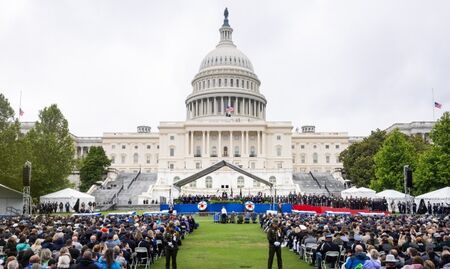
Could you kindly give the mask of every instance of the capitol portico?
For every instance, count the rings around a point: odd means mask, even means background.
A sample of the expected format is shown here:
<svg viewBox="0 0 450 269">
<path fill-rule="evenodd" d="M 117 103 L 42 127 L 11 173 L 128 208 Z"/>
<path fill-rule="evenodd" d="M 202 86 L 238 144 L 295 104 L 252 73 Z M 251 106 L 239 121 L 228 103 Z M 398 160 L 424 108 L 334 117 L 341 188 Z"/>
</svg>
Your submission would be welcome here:
<svg viewBox="0 0 450 269">
<path fill-rule="evenodd" d="M 321 172 L 330 174 L 342 167 L 337 156 L 350 144 L 350 138 L 346 133 L 330 132 L 324 133 L 316 132 L 314 126 L 304 126 L 300 132 L 297 128 L 294 132 L 291 121 L 266 121 L 267 101 L 261 90 L 261 82 L 256 74 L 249 58 L 237 48 L 232 39 L 233 28 L 231 28 L 226 9 L 223 23 L 219 30 L 220 38 L 215 48 L 205 56 L 200 65 L 200 69 L 191 82 L 192 92 L 186 97 L 186 121 L 160 122 L 159 132 L 151 132 L 150 127 L 140 126 L 138 132 L 126 133 L 106 133 L 96 140 L 91 138 L 86 142 L 98 141 L 112 161 L 112 167 L 120 172 L 139 172 L 156 174 L 156 182 L 142 189 L 137 198 L 139 204 L 144 200 L 179 195 L 178 190 L 173 188 L 173 184 L 221 161 L 225 161 L 275 185 L 278 194 L 287 194 L 291 192 L 302 192 L 301 187 L 293 182 L 293 174 L 297 172 Z M 270 189 L 259 182 L 226 167 L 181 187 L 181 194 L 216 194 L 225 188 L 229 191 L 255 194 L 259 192 L 270 194 Z M 79 154 L 83 154 L 83 137 L 75 137 L 81 147 Z"/>
</svg>

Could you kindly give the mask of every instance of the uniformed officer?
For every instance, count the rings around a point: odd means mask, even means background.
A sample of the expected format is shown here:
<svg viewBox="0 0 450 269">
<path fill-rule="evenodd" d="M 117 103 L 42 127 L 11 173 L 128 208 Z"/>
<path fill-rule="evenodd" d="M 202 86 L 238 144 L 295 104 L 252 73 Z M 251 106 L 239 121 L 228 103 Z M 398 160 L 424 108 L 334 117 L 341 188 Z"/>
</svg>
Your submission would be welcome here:
<svg viewBox="0 0 450 269">
<path fill-rule="evenodd" d="M 268 269 L 272 269 L 273 257 L 276 252 L 278 269 L 282 269 L 281 245 L 282 241 L 282 231 L 280 227 L 278 225 L 278 220 L 273 218 L 271 226 L 268 231 L 267 236 L 269 244 L 269 252 L 268 265 Z"/>
<path fill-rule="evenodd" d="M 170 261 L 172 258 L 172 269 L 176 269 L 177 267 L 176 259 L 178 248 L 178 234 L 175 230 L 173 222 L 170 222 L 168 225 L 164 234 L 165 251 L 166 259 L 166 269 L 170 269 Z"/>
</svg>

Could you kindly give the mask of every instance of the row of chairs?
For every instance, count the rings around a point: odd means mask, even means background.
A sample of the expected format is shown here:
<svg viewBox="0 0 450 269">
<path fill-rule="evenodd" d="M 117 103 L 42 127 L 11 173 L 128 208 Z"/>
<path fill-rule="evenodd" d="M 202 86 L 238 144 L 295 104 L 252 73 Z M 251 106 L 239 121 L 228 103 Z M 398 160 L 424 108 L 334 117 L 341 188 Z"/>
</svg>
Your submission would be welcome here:
<svg viewBox="0 0 450 269">
<path fill-rule="evenodd" d="M 322 261 L 321 268 L 325 269 L 336 268 L 341 268 L 345 261 L 345 249 L 341 246 L 339 251 L 330 251 L 326 252 L 324 257 L 322 257 Z M 300 244 L 299 242 L 294 241 L 293 251 L 299 254 L 301 259 L 302 259 L 309 264 L 314 265 L 313 262 L 314 258 L 313 258 L 316 253 L 315 251 L 319 245 L 315 243 Z"/>
</svg>

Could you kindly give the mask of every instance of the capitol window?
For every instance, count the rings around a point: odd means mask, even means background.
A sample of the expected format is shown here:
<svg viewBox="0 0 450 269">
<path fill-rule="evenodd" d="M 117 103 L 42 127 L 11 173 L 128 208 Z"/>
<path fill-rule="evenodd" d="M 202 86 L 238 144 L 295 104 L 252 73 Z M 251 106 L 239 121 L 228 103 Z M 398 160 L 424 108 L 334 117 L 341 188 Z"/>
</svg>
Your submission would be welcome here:
<svg viewBox="0 0 450 269">
<path fill-rule="evenodd" d="M 316 149 L 317 147 L 317 145 L 313 145 L 313 148 Z"/>
<path fill-rule="evenodd" d="M 282 162 L 278 162 L 277 165 L 277 169 L 282 169 Z"/>
<path fill-rule="evenodd" d="M 216 79 L 211 80 L 213 81 L 213 87 L 215 87 L 216 81 Z"/>
<path fill-rule="evenodd" d="M 236 79 L 236 87 L 239 87 L 239 81 L 240 80 Z"/>
<path fill-rule="evenodd" d="M 169 164 L 169 169 L 172 170 L 174 170 L 174 164 L 172 163 Z"/>
<path fill-rule="evenodd" d="M 338 144 L 334 146 L 336 147 L 334 148 L 339 149 L 340 146 Z"/>
<path fill-rule="evenodd" d="M 316 164 L 318 163 L 318 154 L 317 153 L 313 153 L 313 163 Z"/>
<path fill-rule="evenodd" d="M 218 79 L 218 86 L 221 87 L 221 79 Z"/>
<path fill-rule="evenodd" d="M 138 163 L 138 157 L 139 159 L 138 153 L 134 153 L 133 158 L 133 163 L 136 164 Z"/>
<path fill-rule="evenodd" d="M 237 179 L 237 188 L 244 188 L 245 185 L 244 178 L 243 176 L 239 176 Z"/>
<path fill-rule="evenodd" d="M 301 145 L 300 148 L 303 149 L 305 148 L 305 145 Z"/>
<path fill-rule="evenodd" d="M 329 149 L 329 145 L 325 145 L 325 148 L 328 149 Z"/>
<path fill-rule="evenodd" d="M 277 146 L 276 149 L 276 153 L 279 158 L 282 154 L 282 147 L 281 146 Z"/>
<path fill-rule="evenodd" d="M 251 162 L 250 164 L 250 168 L 253 169 L 255 169 L 256 165 L 256 163 L 255 162 Z"/>
<path fill-rule="evenodd" d="M 227 84 L 227 79 L 224 79 L 224 85 L 226 88 Z"/>
<path fill-rule="evenodd" d="M 234 157 L 240 157 L 240 155 L 239 146 L 235 146 L 234 151 Z"/>
<path fill-rule="evenodd" d="M 196 153 L 194 157 L 201 157 L 201 147 L 200 146 L 196 146 Z"/>
<path fill-rule="evenodd" d="M 151 146 L 149 145 L 147 145 L 147 149 L 151 149 Z"/>
<path fill-rule="evenodd" d="M 110 147 L 113 149 L 115 149 L 115 145 L 114 144 Z"/>
<path fill-rule="evenodd" d="M 170 136 L 170 140 L 174 140 L 174 136 Z"/>
<path fill-rule="evenodd" d="M 111 155 L 111 163 L 114 164 L 115 162 L 115 155 Z"/>
<path fill-rule="evenodd" d="M 122 145 L 122 149 L 126 149 L 126 145 Z"/>
<path fill-rule="evenodd" d="M 244 88 L 244 80 L 241 80 L 241 87 Z"/>
<path fill-rule="evenodd" d="M 215 146 L 213 146 L 211 150 L 211 157 L 217 157 L 217 147 Z"/>
<path fill-rule="evenodd" d="M 255 188 L 260 187 L 260 182 L 256 180 L 253 180 L 253 187 Z"/>
<path fill-rule="evenodd" d="M 172 147 L 170 149 L 170 157 L 173 157 L 175 154 L 175 149 L 176 148 Z"/>
<path fill-rule="evenodd" d="M 136 145 L 133 147 L 136 149 L 138 149 L 138 146 Z"/>
<path fill-rule="evenodd" d="M 230 87 L 233 87 L 233 79 L 230 79 Z"/>
<path fill-rule="evenodd" d="M 256 157 L 256 151 L 255 146 L 251 146 L 250 149 L 250 157 Z"/>
<path fill-rule="evenodd" d="M 126 161 L 126 154 L 122 154 L 121 157 L 121 162 L 123 165 Z"/>
<path fill-rule="evenodd" d="M 277 140 L 281 140 L 281 136 L 279 135 L 277 135 Z"/>
<path fill-rule="evenodd" d="M 194 181 L 190 183 L 189 186 L 189 187 L 194 188 L 196 188 L 197 184 L 196 185 L 196 181 Z"/>
<path fill-rule="evenodd" d="M 201 167 L 201 163 L 199 162 L 194 163 L 196 164 L 196 169 L 200 169 Z"/>
<path fill-rule="evenodd" d="M 209 175 L 207 178 L 206 176 L 205 183 L 205 187 L 208 188 L 212 188 L 212 179 Z"/>
<path fill-rule="evenodd" d="M 326 163 L 330 163 L 330 157 L 328 154 L 326 157 Z"/>
<path fill-rule="evenodd" d="M 151 160 L 151 156 L 152 155 L 148 154 L 146 156 L 146 163 L 149 164 L 150 164 Z"/>
<path fill-rule="evenodd" d="M 210 88 L 210 80 L 208 80 L 207 83 L 207 87 Z"/>
<path fill-rule="evenodd" d="M 300 160 L 301 158 L 301 162 L 303 165 L 306 161 L 306 155 L 305 154 L 301 154 Z"/>
</svg>

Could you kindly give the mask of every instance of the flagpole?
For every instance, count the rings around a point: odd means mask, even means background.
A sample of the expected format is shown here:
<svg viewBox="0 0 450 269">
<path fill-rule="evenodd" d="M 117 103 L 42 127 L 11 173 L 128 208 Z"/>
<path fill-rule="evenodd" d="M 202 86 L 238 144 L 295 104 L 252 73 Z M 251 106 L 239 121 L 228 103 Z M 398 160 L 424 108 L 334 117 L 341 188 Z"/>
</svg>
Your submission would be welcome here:
<svg viewBox="0 0 450 269">
<path fill-rule="evenodd" d="M 19 104 L 19 108 L 18 115 L 19 113 L 18 118 L 19 122 L 20 122 L 21 112 L 21 104 L 22 94 L 22 90 L 20 90 L 20 95 Z"/>
<path fill-rule="evenodd" d="M 433 123 L 435 120 L 435 107 L 434 92 L 434 88 L 432 88 L 432 101 L 433 115 Z"/>
</svg>

